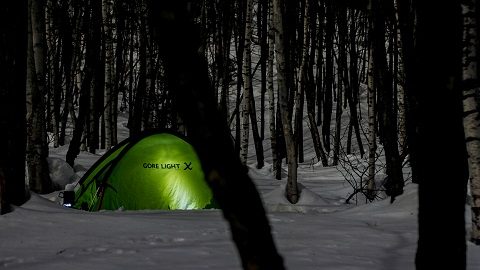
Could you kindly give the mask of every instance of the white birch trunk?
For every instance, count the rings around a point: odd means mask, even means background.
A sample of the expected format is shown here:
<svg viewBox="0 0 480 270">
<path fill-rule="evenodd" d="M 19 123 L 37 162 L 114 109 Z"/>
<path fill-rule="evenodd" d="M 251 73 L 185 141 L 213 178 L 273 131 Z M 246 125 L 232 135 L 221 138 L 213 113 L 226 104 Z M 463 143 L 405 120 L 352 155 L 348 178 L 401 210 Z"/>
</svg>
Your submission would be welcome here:
<svg viewBox="0 0 480 270">
<path fill-rule="evenodd" d="M 405 155 L 407 139 L 406 124 L 406 112 L 405 91 L 404 87 L 405 83 L 404 68 L 403 57 L 401 57 L 403 53 L 401 41 L 401 28 L 397 26 L 397 47 L 399 51 L 398 72 L 397 96 L 398 106 L 398 129 L 399 147 L 400 157 L 403 157 Z M 399 23 L 398 2 L 399 0 L 395 0 L 396 20 Z"/>
<path fill-rule="evenodd" d="M 464 40 L 463 79 L 465 87 L 463 91 L 463 96 L 464 118 L 463 120 L 465 133 L 467 150 L 469 158 L 469 173 L 471 194 L 472 224 L 471 239 L 475 244 L 480 244 L 480 109 L 480 89 L 478 86 L 479 79 L 477 73 L 478 67 L 477 56 L 478 43 L 476 13 L 476 0 L 464 1 L 462 6 L 464 22 Z"/>
<path fill-rule="evenodd" d="M 112 24 L 113 0 L 103 0 L 102 5 L 103 25 L 105 53 L 105 71 L 104 94 L 104 110 L 105 132 L 105 148 L 109 150 L 112 146 L 112 132 L 113 128 L 112 111 L 112 99 L 113 101 L 112 95 L 114 84 L 113 79 L 114 75 L 114 66 L 113 37 Z"/>
<path fill-rule="evenodd" d="M 48 155 L 48 149 L 46 133 L 46 129 L 45 102 L 44 98 L 45 90 L 45 53 L 46 49 L 45 26 L 45 18 L 44 16 L 45 8 L 43 0 L 29 0 L 29 23 L 28 27 L 29 33 L 28 37 L 27 68 L 27 96 L 28 100 L 27 119 L 27 155 L 26 159 L 27 163 L 30 189 L 41 194 L 51 192 L 53 188 L 49 174 L 47 159 Z"/>
<path fill-rule="evenodd" d="M 367 80 L 368 84 L 368 141 L 369 145 L 368 166 L 367 192 L 367 196 L 369 199 L 373 199 L 375 195 L 376 184 L 375 183 L 375 172 L 376 150 L 376 116 L 375 107 L 376 93 L 373 81 L 374 81 L 372 49 L 370 49 L 368 61 L 368 76 Z"/>
<path fill-rule="evenodd" d="M 244 87 L 242 105 L 242 117 L 241 146 L 241 150 L 240 154 L 242 163 L 245 164 L 247 163 L 248 154 L 249 138 L 249 129 L 250 113 L 249 109 L 251 96 L 250 96 L 252 84 L 251 79 L 251 43 L 253 28 L 252 22 L 253 14 L 253 0 L 247 0 L 247 4 L 245 34 L 245 45 L 243 67 L 243 73 Z"/>
<path fill-rule="evenodd" d="M 310 1 L 308 0 L 305 3 L 304 11 L 305 15 L 303 19 L 303 27 L 304 31 L 303 36 L 303 44 L 300 67 L 298 74 L 299 82 L 296 95 L 295 106 L 295 128 L 296 138 L 295 138 L 298 148 L 299 162 L 303 162 L 303 142 L 302 144 L 303 136 L 303 113 L 304 107 L 303 103 L 305 94 L 305 90 L 308 85 L 308 79 L 307 72 L 309 60 L 310 42 Z"/>
<path fill-rule="evenodd" d="M 275 114 L 275 104 L 274 85 L 273 81 L 274 69 L 273 69 L 275 53 L 274 50 L 275 42 L 275 38 L 274 19 L 273 4 L 272 0 L 269 0 L 269 12 L 268 25 L 269 29 L 268 32 L 268 46 L 269 44 L 267 79 L 267 90 L 269 101 L 268 105 L 269 121 L 270 119 L 269 125 L 271 145 L 272 155 L 272 170 L 274 175 L 276 175 L 277 151 L 276 130 L 275 125 L 276 121 Z"/>
</svg>

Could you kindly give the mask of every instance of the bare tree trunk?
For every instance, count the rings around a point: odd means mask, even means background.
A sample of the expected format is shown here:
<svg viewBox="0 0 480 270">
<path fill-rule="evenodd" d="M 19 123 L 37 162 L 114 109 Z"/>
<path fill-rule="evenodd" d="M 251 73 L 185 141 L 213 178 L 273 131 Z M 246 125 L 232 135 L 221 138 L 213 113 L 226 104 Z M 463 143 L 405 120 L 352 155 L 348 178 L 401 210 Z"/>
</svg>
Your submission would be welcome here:
<svg viewBox="0 0 480 270">
<path fill-rule="evenodd" d="M 399 154 L 402 160 L 407 154 L 407 140 L 406 113 L 405 78 L 405 73 L 403 59 L 404 59 L 403 54 L 403 47 L 401 35 L 400 14 L 399 7 L 399 0 L 394 0 L 395 8 L 396 23 L 395 28 L 396 41 L 397 55 L 397 67 L 398 69 L 396 74 L 397 88 L 398 123 L 398 136 Z"/>
<path fill-rule="evenodd" d="M 103 26 L 104 39 L 105 61 L 105 68 L 104 99 L 104 103 L 103 118 L 105 122 L 105 148 L 109 150 L 112 146 L 113 131 L 115 123 L 113 121 L 113 107 L 114 81 L 114 60 L 112 19 L 113 15 L 113 0 L 102 0 Z"/>
<path fill-rule="evenodd" d="M 463 1 L 464 38 L 463 71 L 463 82 L 465 86 L 463 93 L 463 107 L 464 109 L 463 122 L 465 133 L 465 138 L 469 160 L 470 184 L 471 195 L 472 199 L 471 203 L 472 215 L 472 229 L 470 238 L 475 244 L 480 245 L 480 87 L 478 87 L 479 80 L 478 73 L 478 49 L 480 45 L 478 41 L 478 24 L 477 20 L 478 16 L 477 5 L 477 0 L 471 0 L 467 1 Z"/>
<path fill-rule="evenodd" d="M 333 105 L 334 77 L 334 53 L 333 46 L 334 40 L 335 20 L 335 16 L 333 0 L 326 0 L 326 20 L 325 41 L 326 59 L 324 83 L 325 85 L 324 89 L 323 108 L 322 135 L 325 148 L 326 152 L 330 152 L 330 135 L 331 133 L 330 128 Z"/>
<path fill-rule="evenodd" d="M 324 85 L 323 75 L 324 57 L 323 58 L 324 50 L 324 30 L 325 22 L 324 24 L 325 16 L 325 6 L 324 4 L 325 0 L 320 0 L 318 7 L 318 43 L 317 47 L 316 74 L 315 78 L 316 90 L 316 97 L 315 101 L 318 108 L 316 117 L 317 121 L 317 126 L 322 126 L 323 97 L 325 88 Z M 322 139 L 323 141 L 323 134 Z"/>
<path fill-rule="evenodd" d="M 141 117 L 143 129 L 146 130 L 153 128 L 153 112 L 152 114 L 154 100 L 155 86 L 156 71 L 155 70 L 155 51 L 152 36 L 152 31 L 149 20 L 145 18 L 145 25 L 146 59 L 146 67 L 145 90 L 143 102 L 143 111 Z M 147 5 L 145 0 L 142 5 L 142 13 L 147 12 Z"/>
<path fill-rule="evenodd" d="M 237 24 L 235 37 L 236 45 L 236 54 L 237 62 L 236 60 L 237 70 L 237 85 L 236 106 L 236 110 L 235 119 L 236 123 L 235 136 L 235 146 L 236 152 L 238 152 L 243 163 L 244 156 L 243 158 L 241 152 L 242 136 L 242 129 L 241 124 L 242 124 L 240 111 L 242 102 L 242 86 L 244 78 L 243 77 L 243 64 L 245 44 L 245 20 L 244 22 L 246 6 L 245 5 L 245 0 L 237 1 L 237 18 L 236 22 Z"/>
<path fill-rule="evenodd" d="M 130 30 L 129 51 L 129 61 L 128 68 L 129 72 L 128 81 L 129 81 L 128 86 L 128 116 L 129 114 L 128 123 L 128 127 L 130 130 L 130 135 L 132 135 L 132 130 L 134 126 L 133 124 L 134 114 L 134 109 L 135 109 L 133 97 L 134 79 L 135 81 L 133 69 L 134 71 L 134 61 L 135 63 L 134 52 L 135 41 L 134 34 L 134 28 L 130 26 Z M 132 20 L 129 20 L 130 23 L 132 23 Z"/>
<path fill-rule="evenodd" d="M 276 173 L 275 177 L 277 180 L 281 180 L 282 176 L 282 160 L 287 157 L 285 156 L 287 155 L 286 150 L 286 145 L 283 126 L 282 124 L 281 109 L 282 111 L 279 100 L 280 93 L 278 88 L 277 91 L 277 96 L 278 96 L 277 100 L 275 122 L 276 130 L 277 153 L 276 160 L 276 164 L 274 164 L 275 168 L 275 173 Z M 278 77 L 277 79 L 277 86 L 278 84 Z"/>
<path fill-rule="evenodd" d="M 291 85 L 291 95 L 294 99 L 292 113 L 293 111 L 293 125 L 294 139 L 296 146 L 296 151 L 298 162 L 303 164 L 304 160 L 304 141 L 303 124 L 305 89 L 308 84 L 308 77 L 307 73 L 309 61 L 308 56 L 310 44 L 310 21 L 311 17 L 310 10 L 310 1 L 302 1 L 305 3 L 290 1 L 292 2 L 286 3 L 287 10 L 298 10 L 298 12 L 290 12 L 286 15 L 288 23 L 290 15 L 296 13 L 300 15 L 295 18 L 295 24 L 291 25 L 289 22 L 286 28 L 286 37 L 291 37 L 293 32 L 297 34 L 299 42 L 293 46 L 294 50 L 291 50 L 290 62 L 287 62 L 290 69 L 287 68 L 287 73 L 292 74 L 296 71 L 296 76 L 288 76 L 287 78 L 295 77 L 294 81 Z M 292 40 L 287 39 L 290 44 L 294 44 Z"/>
<path fill-rule="evenodd" d="M 47 109 L 46 117 L 47 115 L 47 128 L 46 130 L 52 133 L 52 137 L 53 147 L 55 148 L 59 147 L 60 125 L 60 112 L 62 100 L 62 88 L 63 80 L 61 71 L 62 67 L 62 50 L 63 46 L 61 37 L 57 38 L 51 28 L 58 26 L 58 15 L 60 8 L 57 2 L 53 1 L 46 9 L 45 13 L 46 55 L 48 60 L 46 62 L 46 89 L 50 89 L 48 96 L 47 102 L 50 113 Z"/>
<path fill-rule="evenodd" d="M 136 135 L 140 133 L 142 129 L 142 117 L 144 113 L 144 99 L 147 98 L 147 41 L 148 37 L 147 32 L 147 22 L 145 17 L 141 15 L 140 22 L 139 45 L 138 60 L 139 62 L 138 81 L 134 103 L 133 113 L 129 120 L 130 135 Z"/>
<path fill-rule="evenodd" d="M 275 53 L 274 49 L 275 43 L 275 34 L 274 21 L 273 0 L 268 0 L 268 8 L 269 12 L 268 25 L 268 59 L 267 82 L 267 88 L 269 100 L 268 105 L 269 121 L 269 127 L 271 144 L 272 158 L 272 166 L 273 174 L 277 175 L 277 143 L 276 119 L 275 114 L 275 107 L 274 74 L 273 68 L 274 62 Z"/>
<path fill-rule="evenodd" d="M 305 86 L 305 96 L 307 103 L 307 107 L 308 125 L 312 138 L 316 155 L 318 161 L 321 161 L 323 166 L 328 166 L 328 161 L 322 143 L 322 139 L 318 129 L 315 117 L 315 105 L 316 99 L 315 90 L 316 92 L 315 79 L 313 69 L 315 62 L 315 55 L 319 46 L 317 43 L 317 26 L 317 12 L 319 8 L 318 3 L 314 1 L 307 0 L 311 6 L 309 7 L 310 11 L 309 14 L 310 18 L 308 24 L 309 24 L 311 39 L 311 44 L 308 49 L 310 50 L 309 56 L 307 50 L 304 56 L 308 62 L 308 66 L 303 76 L 306 76 L 307 82 Z"/>
<path fill-rule="evenodd" d="M 313 73 L 314 54 L 316 45 L 312 37 L 311 52 L 310 57 L 308 71 L 306 71 L 302 77 L 305 76 L 304 80 L 308 79 L 309 81 L 305 87 L 305 95 L 307 103 L 307 115 L 309 120 L 308 124 L 312 138 L 316 155 L 318 161 L 321 161 L 324 167 L 328 166 L 328 159 L 325 153 L 321 136 L 319 132 L 315 118 L 315 87 Z M 311 18 L 315 20 L 308 22 L 311 24 L 316 24 L 316 17 L 315 15 Z M 305 53 L 304 57 L 308 57 L 307 51 L 303 53 Z M 312 13 L 315 14 L 315 8 Z M 304 58 L 305 62 L 308 59 Z M 314 35 L 313 31 L 311 34 Z"/>
<path fill-rule="evenodd" d="M 304 101 L 305 89 L 299 86 L 297 91 L 295 100 L 295 104 L 297 104 L 295 108 L 294 129 L 294 138 L 296 145 L 298 162 L 303 163 L 304 161 L 304 145 L 303 138 L 304 140 L 303 126 L 303 122 L 304 106 L 305 108 Z"/>
<path fill-rule="evenodd" d="M 105 49 L 102 45 L 102 2 L 100 1 L 93 0 L 90 2 L 92 13 L 90 28 L 92 32 L 92 43 L 95 47 L 96 61 L 101 63 L 100 65 L 96 64 L 93 68 L 93 75 L 90 89 L 89 100 L 90 98 L 89 106 L 86 137 L 87 138 L 86 142 L 87 150 L 91 153 L 95 153 L 99 147 L 100 127 L 100 114 L 103 110 L 104 84 L 105 67 L 104 63 L 105 53 Z"/>
<path fill-rule="evenodd" d="M 418 172 L 417 152 L 412 150 L 418 148 L 418 134 L 417 125 L 418 120 L 416 116 L 418 108 L 418 96 L 414 91 L 414 83 L 416 79 L 415 68 L 415 43 L 414 34 L 416 14 L 413 0 L 398 0 L 397 4 L 398 8 L 399 26 L 401 35 L 402 53 L 402 60 L 404 72 L 404 76 L 405 108 L 406 139 L 406 143 L 408 147 L 408 152 L 403 155 L 408 154 L 412 173 L 412 183 L 419 183 Z"/>
<path fill-rule="evenodd" d="M 115 54 L 115 73 L 113 83 L 114 81 L 114 92 L 112 102 L 112 122 L 113 124 L 112 129 L 111 144 L 115 146 L 118 142 L 118 137 L 117 139 L 118 132 L 117 128 L 118 116 L 119 93 L 123 93 L 123 100 L 126 101 L 126 87 L 126 62 L 128 50 L 127 31 L 126 32 L 127 26 L 127 9 L 125 6 L 127 2 L 124 0 L 119 0 L 114 3 L 114 9 L 116 28 L 116 35 L 115 39 L 116 43 Z M 119 110 L 123 111 L 123 107 L 121 105 Z"/>
<path fill-rule="evenodd" d="M 61 124 L 59 140 L 59 145 L 64 145 L 65 141 L 68 118 L 70 110 L 73 106 L 73 90 L 75 87 L 75 81 L 76 59 L 79 58 L 80 42 L 80 26 L 81 24 L 79 19 L 70 23 L 69 8 L 68 3 L 62 2 L 61 27 L 62 42 L 63 48 L 62 65 L 65 76 L 65 92 L 64 105 L 61 117 Z M 74 7 L 74 18 L 77 18 L 81 8 Z M 75 31 L 75 39 L 76 49 L 73 45 L 73 34 Z"/>
<path fill-rule="evenodd" d="M 310 0 L 305 0 L 304 13 L 302 28 L 303 26 L 303 40 L 302 44 L 300 60 L 299 76 L 299 84 L 297 92 L 296 104 L 295 121 L 295 137 L 297 145 L 298 160 L 300 163 L 304 162 L 303 132 L 303 122 L 304 100 L 305 93 L 307 88 L 310 87 L 310 80 L 314 78 L 309 78 L 309 69 L 314 67 L 310 67 L 310 58 L 309 56 L 311 44 L 312 31 L 311 26 L 312 25 L 311 20 L 316 18 L 313 14 L 312 10 L 310 6 L 311 5 Z"/>
<path fill-rule="evenodd" d="M 253 20 L 253 0 L 247 0 L 247 10 L 245 28 L 245 39 L 244 62 L 243 76 L 244 80 L 244 91 L 242 117 L 243 121 L 242 130 L 242 158 L 246 165 L 246 159 L 248 155 L 248 141 L 249 131 L 248 120 L 250 120 L 252 127 L 252 131 L 256 153 L 257 161 L 257 168 L 262 168 L 264 165 L 264 159 L 262 139 L 259 134 L 258 125 L 256 117 L 256 109 L 253 91 L 252 81 L 251 58 L 252 48 Z"/>
<path fill-rule="evenodd" d="M 334 166 L 338 165 L 339 160 L 340 156 L 341 140 L 341 128 L 343 108 L 342 109 L 343 100 L 342 96 L 343 86 L 339 78 L 337 86 L 337 100 L 336 104 L 335 125 L 335 134 L 334 141 L 333 158 L 332 165 Z"/>
<path fill-rule="evenodd" d="M 250 88 L 252 87 L 251 78 L 251 46 L 253 15 L 253 0 L 247 0 L 246 3 L 245 31 L 245 47 L 243 57 L 243 77 L 244 87 L 242 105 L 242 120 L 241 145 L 240 143 L 241 151 L 240 155 L 242 161 L 245 165 L 247 164 L 249 141 L 250 127 L 250 113 L 252 113 L 250 109 L 250 99 L 252 99 Z M 252 123 L 253 126 L 253 120 Z"/>
<path fill-rule="evenodd" d="M 7 213 L 11 211 L 9 203 L 7 199 L 6 180 L 3 171 L 3 167 L 4 166 L 0 167 L 0 215 L 6 214 Z"/>
<path fill-rule="evenodd" d="M 269 51 L 268 42 L 268 14 L 269 0 L 261 0 L 258 4 L 258 17 L 257 21 L 258 29 L 258 35 L 260 38 L 260 49 L 261 57 L 260 55 L 261 77 L 261 102 L 260 106 L 261 110 L 260 123 L 261 123 L 260 132 L 260 139 L 263 141 L 265 137 L 265 111 L 266 107 L 265 102 L 267 90 L 267 63 Z"/>
<path fill-rule="evenodd" d="M 86 52 L 84 68 L 84 74 L 81 85 L 79 103 L 78 115 L 76 119 L 72 137 L 66 156 L 66 162 L 73 167 L 76 158 L 80 152 L 80 147 L 82 143 L 82 137 L 84 133 L 87 122 L 89 120 L 88 115 L 88 110 L 90 107 L 90 96 L 93 86 L 92 82 L 94 77 L 95 67 L 99 58 L 99 49 L 98 45 L 100 41 L 96 30 L 93 30 L 86 35 Z M 90 25 L 94 19 L 93 17 L 99 15 L 95 12 L 93 12 L 88 8 L 84 15 L 83 24 L 86 25 Z"/>
<path fill-rule="evenodd" d="M 277 64 L 277 81 L 279 89 L 279 103 L 281 110 L 281 118 L 286 145 L 288 164 L 288 174 L 286 192 L 287 199 L 292 203 L 297 203 L 299 199 L 299 195 L 297 183 L 297 164 L 296 145 L 294 140 L 292 127 L 289 115 L 288 114 L 288 91 L 286 79 L 285 52 L 284 42 L 283 19 L 283 9 L 284 5 L 282 0 L 274 0 L 273 4 L 274 8 L 274 24 L 276 32 L 275 41 L 275 48 Z"/>
<path fill-rule="evenodd" d="M 256 113 L 256 108 L 253 96 L 253 87 L 250 87 L 250 97 L 251 95 L 250 104 L 250 120 L 252 123 L 252 131 L 253 135 L 256 154 L 257 160 L 257 166 L 256 166 L 258 169 L 263 168 L 264 164 L 264 157 L 263 142 L 259 133 L 257 120 Z"/>
<path fill-rule="evenodd" d="M 10 211 L 10 204 L 19 205 L 23 204 L 28 198 L 29 194 L 25 184 L 25 116 L 26 104 L 25 100 L 27 52 L 27 14 L 28 7 L 27 0 L 19 0 L 17 1 L 7 1 L 0 6 L 0 131 L 0 175 L 0 214 L 4 214 Z"/>
<path fill-rule="evenodd" d="M 450 0 L 435 3 L 435 12 L 431 12 L 432 4 L 424 1 L 416 1 L 415 53 L 413 74 L 418 74 L 415 78 L 412 94 L 418 99 L 418 105 L 415 117 L 417 121 L 417 143 L 411 151 L 417 154 L 416 162 L 419 184 L 418 232 L 419 236 L 415 263 L 417 270 L 430 269 L 466 269 L 466 247 L 465 214 L 466 187 L 468 182 L 468 164 L 464 130 L 462 120 L 463 113 L 461 84 L 462 76 L 462 22 L 461 5 L 459 1 Z M 448 203 L 440 203 L 440 195 L 448 188 Z M 440 234 L 443 241 L 438 241 Z M 445 160 L 445 156 L 452 157 Z"/>
<path fill-rule="evenodd" d="M 265 118 L 264 114 L 265 110 L 266 79 L 266 63 L 267 55 L 260 57 L 261 73 L 261 98 L 260 102 L 261 104 L 260 115 L 260 130 L 258 126 L 256 102 L 255 101 L 252 84 L 251 83 L 250 92 L 251 97 L 250 104 L 250 110 L 251 112 L 250 117 L 252 124 L 252 130 L 254 141 L 257 160 L 257 168 L 264 168 L 264 149 L 263 147 Z M 261 49 L 265 55 L 265 49 Z M 261 39 L 266 41 L 266 37 L 264 38 Z M 256 23 L 261 23 L 260 21 Z M 252 80 L 249 81 L 252 83 Z M 253 76 L 253 74 L 250 75 Z"/>
<path fill-rule="evenodd" d="M 358 97 L 359 93 L 360 83 L 358 71 L 358 55 L 356 42 L 357 34 L 357 24 L 354 23 L 358 18 L 358 16 L 355 16 L 355 12 L 351 10 L 350 31 L 349 35 L 350 41 L 350 54 L 349 52 L 350 60 L 349 68 L 350 82 L 350 90 L 347 96 L 350 112 L 351 117 L 350 120 L 350 128 L 353 126 L 355 133 L 356 138 L 361 157 L 363 157 L 365 153 L 361 137 L 359 120 L 359 116 L 357 111 L 357 107 L 359 103 Z M 350 131 L 349 135 L 352 133 Z"/>
<path fill-rule="evenodd" d="M 221 33 L 220 41 L 221 47 L 221 73 L 222 78 L 221 79 L 222 83 L 220 103 L 220 110 L 222 114 L 224 114 L 226 119 L 229 119 L 230 115 L 229 108 L 230 104 L 229 99 L 230 91 L 231 75 L 230 71 L 231 65 L 231 56 L 230 58 L 232 39 L 233 27 L 234 15 L 233 17 L 234 12 L 233 7 L 235 3 L 228 1 L 222 1 L 219 3 L 221 10 L 221 18 L 219 22 L 218 28 Z"/>
<path fill-rule="evenodd" d="M 375 106 L 376 94 L 374 82 L 373 60 L 372 57 L 372 49 L 370 48 L 368 60 L 368 80 L 367 78 L 368 86 L 368 141 L 369 145 L 368 164 L 368 177 L 366 187 L 367 185 L 367 198 L 371 200 L 375 199 L 376 187 L 375 179 L 376 155 L 376 151 L 377 147 L 376 142 L 376 115 Z"/>
<path fill-rule="evenodd" d="M 374 0 L 372 6 L 372 19 L 373 33 L 372 42 L 373 50 L 372 55 L 373 57 L 375 86 L 378 90 L 377 94 L 383 97 L 377 102 L 382 117 L 378 116 L 383 120 L 378 124 L 384 127 L 380 129 L 384 131 L 379 134 L 384 143 L 386 162 L 386 172 L 388 177 L 384 184 L 386 190 L 386 194 L 391 197 L 392 202 L 399 195 L 403 193 L 404 182 L 401 162 L 398 150 L 398 137 L 395 110 L 392 72 L 388 68 L 387 63 L 385 45 L 384 39 L 385 35 L 385 13 L 389 5 L 379 0 Z"/>
<path fill-rule="evenodd" d="M 49 174 L 48 161 L 47 163 L 48 153 L 48 146 L 46 128 L 45 103 L 44 97 L 45 93 L 45 56 L 46 50 L 45 27 L 45 8 L 43 0 L 30 0 L 29 4 L 30 20 L 29 30 L 31 30 L 28 39 L 28 70 L 27 91 L 30 91 L 29 100 L 27 111 L 27 159 L 29 182 L 30 189 L 38 193 L 49 193 L 53 191 L 53 186 Z"/>
<path fill-rule="evenodd" d="M 337 92 L 336 115 L 333 161 L 334 166 L 338 165 L 339 160 L 340 156 L 341 142 L 341 129 L 343 109 L 343 92 L 345 87 L 345 95 L 350 96 L 351 89 L 348 77 L 347 57 L 346 52 L 348 30 L 347 25 L 347 18 L 346 9 L 342 8 L 337 9 L 338 41 L 338 56 L 337 67 L 338 71 L 337 76 Z"/>
<path fill-rule="evenodd" d="M 405 157 L 407 154 L 407 141 L 406 118 L 406 110 L 405 91 L 403 74 L 404 74 L 403 64 L 400 59 L 398 71 L 399 81 L 397 85 L 398 87 L 397 93 L 398 107 L 398 135 L 399 141 L 398 146 L 399 144 L 400 157 Z"/>
</svg>

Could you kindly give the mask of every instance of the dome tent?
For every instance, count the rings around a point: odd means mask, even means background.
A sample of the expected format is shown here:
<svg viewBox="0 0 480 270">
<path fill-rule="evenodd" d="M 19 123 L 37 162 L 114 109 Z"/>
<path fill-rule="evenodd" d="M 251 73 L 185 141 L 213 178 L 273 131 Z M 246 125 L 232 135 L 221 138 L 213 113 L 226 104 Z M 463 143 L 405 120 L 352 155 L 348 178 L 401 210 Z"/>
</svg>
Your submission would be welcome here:
<svg viewBox="0 0 480 270">
<path fill-rule="evenodd" d="M 76 196 L 72 207 L 91 211 L 124 209 L 129 210 L 152 209 L 198 209 L 215 208 L 212 192 L 206 183 L 199 159 L 193 147 L 182 137 L 171 132 L 160 131 L 158 132 L 144 132 L 140 136 L 124 140 L 101 157 L 79 181 L 74 190 Z"/>
</svg>

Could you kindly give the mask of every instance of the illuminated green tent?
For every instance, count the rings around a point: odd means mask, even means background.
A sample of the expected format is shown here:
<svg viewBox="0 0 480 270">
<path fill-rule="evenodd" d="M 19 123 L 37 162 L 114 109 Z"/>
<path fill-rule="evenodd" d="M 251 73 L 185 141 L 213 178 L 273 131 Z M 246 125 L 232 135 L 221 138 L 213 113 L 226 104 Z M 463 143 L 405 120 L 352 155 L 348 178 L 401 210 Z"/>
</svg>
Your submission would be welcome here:
<svg viewBox="0 0 480 270">
<path fill-rule="evenodd" d="M 93 165 L 91 169 L 84 175 L 75 188 L 75 199 L 73 207 L 86 210 L 93 211 L 104 209 L 109 210 L 123 209 L 128 210 L 151 209 L 202 209 L 215 207 L 212 194 L 204 179 L 204 174 L 198 157 L 193 147 L 183 138 L 169 132 L 149 132 L 135 138 L 126 139 L 109 151 Z"/>
</svg>

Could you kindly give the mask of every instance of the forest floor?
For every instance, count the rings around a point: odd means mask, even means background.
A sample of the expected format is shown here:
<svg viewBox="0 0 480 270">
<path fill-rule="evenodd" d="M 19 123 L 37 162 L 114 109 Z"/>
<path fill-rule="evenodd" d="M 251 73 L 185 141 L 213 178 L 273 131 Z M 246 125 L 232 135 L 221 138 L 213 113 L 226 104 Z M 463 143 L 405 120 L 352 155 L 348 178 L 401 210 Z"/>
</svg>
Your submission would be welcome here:
<svg viewBox="0 0 480 270">
<path fill-rule="evenodd" d="M 104 270 L 127 269 L 241 269 L 240 262 L 230 235 L 227 223 L 223 220 L 221 210 L 161 211 L 103 211 L 94 213 L 62 207 L 56 202 L 58 192 L 43 196 L 34 194 L 29 202 L 10 213 L 0 217 L 0 269 L 44 270 L 59 269 L 81 270 L 88 269 Z M 263 169 L 256 169 L 252 155 L 249 174 L 255 182 L 264 202 L 272 228 L 275 241 L 288 269 L 333 269 L 337 270 L 358 269 L 377 269 L 400 270 L 413 269 L 417 237 L 417 185 L 407 183 L 405 192 L 392 204 L 387 200 L 380 200 L 365 205 L 359 197 L 357 204 L 345 204 L 345 200 L 353 190 L 339 169 L 311 163 L 299 164 L 299 178 L 301 197 L 297 205 L 290 205 L 284 197 L 285 180 L 275 180 L 271 171 L 271 165 L 267 163 Z M 57 166 L 52 172 L 57 178 L 66 177 L 65 168 L 61 166 L 67 147 L 51 149 L 51 157 L 57 160 Z M 80 175 L 98 159 L 101 153 L 95 155 L 82 152 L 77 161 L 76 174 Z M 468 270 L 480 269 L 480 247 L 468 243 Z M 470 220 L 468 206 L 466 220 Z"/>
</svg>

